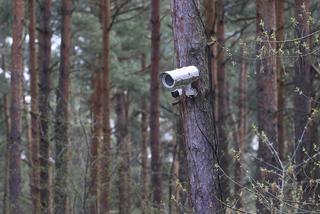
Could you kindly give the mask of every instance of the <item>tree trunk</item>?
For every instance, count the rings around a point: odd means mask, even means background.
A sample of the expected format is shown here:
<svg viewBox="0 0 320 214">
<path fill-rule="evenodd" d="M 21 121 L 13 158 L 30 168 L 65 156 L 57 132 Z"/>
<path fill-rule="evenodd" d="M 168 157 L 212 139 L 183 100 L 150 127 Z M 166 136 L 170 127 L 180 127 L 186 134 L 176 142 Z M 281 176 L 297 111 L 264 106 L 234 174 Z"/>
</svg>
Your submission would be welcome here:
<svg viewBox="0 0 320 214">
<path fill-rule="evenodd" d="M 161 190 L 162 190 L 161 179 L 161 163 L 160 140 L 160 135 L 159 120 L 160 112 L 159 108 L 160 104 L 160 99 L 159 92 L 160 94 L 158 77 L 159 73 L 160 55 L 160 0 L 153 0 L 151 6 L 151 25 L 152 29 L 151 42 L 151 62 L 150 97 L 150 136 L 151 158 L 151 174 L 153 198 L 153 204 L 156 209 L 160 209 L 162 195 Z"/>
<path fill-rule="evenodd" d="M 102 106 L 101 99 L 102 91 L 101 80 L 102 74 L 100 69 L 95 69 L 92 73 L 92 81 L 93 93 L 91 99 L 92 124 L 92 136 L 90 148 L 90 189 L 89 187 L 90 195 L 90 214 L 94 214 L 98 213 L 98 205 L 99 193 L 98 195 L 99 190 L 98 186 L 99 182 L 98 169 L 99 171 L 98 160 L 98 154 L 99 148 L 101 144 L 102 138 Z"/>
<path fill-rule="evenodd" d="M 123 91 L 116 94 L 116 104 L 115 109 L 117 117 L 116 126 L 116 135 L 118 147 L 118 154 L 119 166 L 118 170 L 119 174 L 118 186 L 119 190 L 119 214 L 126 214 L 131 212 L 130 207 L 130 188 L 131 190 L 130 181 L 130 140 L 128 130 L 128 111 L 129 106 L 126 100 L 126 96 Z"/>
<path fill-rule="evenodd" d="M 70 156 L 70 152 L 68 136 L 68 110 L 69 96 L 70 74 L 70 55 L 72 39 L 71 29 L 72 21 L 71 23 L 72 15 L 72 0 L 63 0 L 61 8 L 62 21 L 61 36 L 60 59 L 59 80 L 58 87 L 56 93 L 56 99 L 57 107 L 56 105 L 55 124 L 55 147 L 56 151 L 55 160 L 55 178 L 54 189 L 55 193 L 54 198 L 54 213 L 61 214 L 68 213 L 68 204 L 67 206 L 68 198 L 68 157 Z"/>
<path fill-rule="evenodd" d="M 198 16 L 199 12 L 197 6 L 194 1 L 179 1 L 171 0 L 171 8 L 173 24 L 174 41 L 177 59 L 177 63 L 178 67 L 182 67 L 190 65 L 196 66 L 200 72 L 200 78 L 194 85 L 198 92 L 198 94 L 195 98 L 182 96 L 180 102 L 180 111 L 183 123 L 183 132 L 185 139 L 187 155 L 190 185 L 190 194 L 194 209 L 196 213 L 216 213 L 223 210 L 220 200 L 222 200 L 221 193 L 219 186 L 219 178 L 215 168 L 218 159 L 217 144 L 217 138 L 213 131 L 214 125 L 212 110 L 212 103 L 210 97 L 208 73 L 207 67 L 206 38 L 202 24 Z"/>
<path fill-rule="evenodd" d="M 23 33 L 24 11 L 24 0 L 15 0 L 13 3 L 13 13 L 14 17 L 13 22 L 13 28 L 12 32 L 13 36 L 12 50 L 11 83 L 11 99 L 10 116 L 11 126 L 10 130 L 9 157 L 9 214 L 17 214 L 21 213 L 20 201 L 21 189 L 21 161 L 20 157 L 21 151 L 21 114 L 23 94 L 23 90 L 22 86 L 23 80 Z"/>
<path fill-rule="evenodd" d="M 5 123 L 6 142 L 5 145 L 5 154 L 4 173 L 4 179 L 3 204 L 3 213 L 5 214 L 9 214 L 9 155 L 10 135 L 10 121 L 8 109 L 8 96 L 5 92 L 3 95 L 3 115 Z M 2 59 L 2 64 L 3 76 L 5 79 L 6 71 L 5 61 L 5 57 L 3 54 Z"/>
<path fill-rule="evenodd" d="M 141 104 L 141 137 L 142 141 L 141 144 L 141 206 L 142 214 L 144 214 L 148 213 L 148 161 L 148 146 L 147 142 L 148 132 L 148 109 L 146 101 L 143 97 L 142 99 Z M 141 68 L 143 71 L 146 67 L 146 58 L 145 54 L 143 54 L 141 60 Z"/>
<path fill-rule="evenodd" d="M 109 122 L 110 118 L 110 109 L 109 86 L 110 88 L 109 79 L 109 33 L 110 29 L 111 17 L 110 0 L 101 0 L 101 14 L 103 38 L 103 42 L 102 65 L 103 69 L 102 76 L 102 120 L 103 138 L 103 142 L 101 146 L 101 154 L 99 155 L 101 162 L 101 166 L 100 170 L 101 180 L 100 186 L 101 190 L 100 199 L 99 197 L 100 206 L 99 204 L 100 213 L 108 213 L 110 208 L 109 202 L 110 176 L 110 164 L 111 160 L 110 157 L 111 153 L 110 134 L 110 126 Z"/>
<path fill-rule="evenodd" d="M 31 114 L 30 112 L 31 120 L 31 166 L 31 170 L 30 174 L 32 203 L 33 214 L 37 214 L 40 213 L 41 204 L 40 203 L 40 176 L 39 153 L 39 128 L 38 105 L 38 75 L 36 55 L 36 46 L 35 42 L 36 38 L 36 0 L 29 0 L 29 53 L 29 63 L 30 85 L 31 107 Z"/>
<path fill-rule="evenodd" d="M 39 148 L 40 156 L 40 187 L 41 209 L 41 213 L 49 213 L 50 200 L 51 196 L 49 190 L 49 165 L 48 161 L 49 157 L 49 141 L 50 107 L 49 100 L 51 88 L 50 73 L 51 43 L 51 31 L 50 27 L 51 11 L 51 0 L 42 0 L 40 3 L 40 12 L 41 16 L 40 18 L 39 41 L 39 63 L 40 67 L 39 84 L 39 111 L 40 129 L 40 144 Z"/>
<path fill-rule="evenodd" d="M 285 146 L 284 138 L 285 134 L 284 125 L 284 112 L 285 108 L 284 87 L 284 69 L 282 60 L 282 56 L 278 56 L 277 58 L 277 62 L 278 92 L 278 136 L 279 154 L 281 159 L 284 160 L 285 154 L 284 148 Z M 285 1 L 283 0 L 277 0 L 276 3 L 276 37 L 277 41 L 283 41 L 284 39 L 285 27 Z M 277 43 L 279 44 L 277 48 L 279 50 L 281 47 L 281 43 Z"/>
<path fill-rule="evenodd" d="M 218 41 L 217 50 L 217 68 L 218 90 L 217 94 L 218 98 L 218 107 L 217 105 L 218 111 L 217 124 L 218 130 L 219 142 L 224 142 L 220 144 L 220 152 L 219 156 L 221 161 L 221 166 L 223 171 L 228 174 L 229 171 L 228 168 L 230 158 L 228 158 L 228 144 L 227 137 L 225 129 L 227 112 L 226 111 L 228 108 L 227 103 L 227 99 L 225 75 L 225 71 L 224 47 L 224 0 L 217 0 L 216 4 L 217 26 L 217 43 Z M 229 198 L 229 180 L 226 175 L 221 178 L 223 189 L 223 198 Z"/>
<path fill-rule="evenodd" d="M 243 158 L 244 148 L 246 140 L 247 128 L 247 114 L 248 110 L 247 101 L 247 63 L 245 59 L 243 58 L 241 64 L 241 66 L 239 76 L 239 97 L 238 104 L 239 102 L 238 125 L 238 134 L 237 139 L 238 137 L 237 147 L 236 151 L 237 151 L 239 156 L 238 156 L 236 160 L 235 171 L 235 180 L 236 182 L 235 187 L 235 191 L 237 202 L 236 207 L 239 208 L 243 207 L 242 188 L 243 168 L 243 164 L 244 160 Z M 245 52 L 244 48 L 243 46 L 241 52 L 243 57 Z"/>
<path fill-rule="evenodd" d="M 311 94 L 310 79 L 310 63 L 308 57 L 303 56 L 309 52 L 310 42 L 310 38 L 299 39 L 299 44 L 298 49 L 300 54 L 295 61 L 295 78 L 294 76 L 295 85 L 299 92 L 295 94 L 294 99 L 294 113 L 295 135 L 295 150 L 294 154 L 295 156 L 296 164 L 300 164 L 303 163 L 305 157 L 304 150 L 311 147 L 310 134 L 308 120 L 309 115 L 311 110 L 311 104 L 309 98 Z M 310 33 L 309 21 L 310 0 L 295 0 L 295 17 L 297 22 L 296 29 L 296 38 L 300 38 L 304 37 Z M 308 202 L 308 198 L 310 194 L 308 189 L 309 185 L 305 184 L 300 184 L 303 185 L 303 198 L 302 200 Z M 305 178 L 306 174 L 301 168 L 296 173 L 298 182 L 302 182 Z M 305 49 L 304 45 L 308 46 Z M 301 91 L 304 94 L 300 94 Z"/>
<path fill-rule="evenodd" d="M 275 0 L 271 0 L 267 1 L 263 0 L 256 0 L 257 26 L 257 36 L 262 41 L 257 43 L 257 57 L 258 57 L 256 70 L 257 72 L 257 99 L 258 119 L 259 141 L 258 157 L 262 160 L 259 164 L 257 174 L 258 181 L 270 186 L 273 182 L 277 182 L 277 178 L 276 173 L 282 173 L 277 171 L 269 165 L 277 167 L 279 162 L 270 150 L 272 146 L 274 151 L 278 151 L 278 146 L 277 142 L 278 138 L 277 123 L 277 87 L 276 58 L 274 53 L 275 47 L 274 39 L 272 35 L 275 31 L 276 27 L 275 10 Z M 268 198 L 269 200 L 265 201 L 261 201 L 261 197 L 258 196 L 257 203 L 257 212 L 267 213 L 274 209 L 271 204 L 272 199 Z M 262 172 L 266 171 L 264 169 L 272 171 L 265 176 Z"/>
</svg>

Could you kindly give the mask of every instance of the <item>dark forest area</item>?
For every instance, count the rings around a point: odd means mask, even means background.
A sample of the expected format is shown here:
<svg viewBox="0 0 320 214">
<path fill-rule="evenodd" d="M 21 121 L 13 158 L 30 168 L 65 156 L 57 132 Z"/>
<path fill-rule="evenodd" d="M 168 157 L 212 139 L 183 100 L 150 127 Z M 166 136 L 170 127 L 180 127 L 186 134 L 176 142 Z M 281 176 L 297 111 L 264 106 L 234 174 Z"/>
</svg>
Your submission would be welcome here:
<svg viewBox="0 0 320 214">
<path fill-rule="evenodd" d="M 320 213 L 320 20 L 320 1 L 314 0 L 84 0 L 0 0 L 0 214 L 145 214 L 154 213 L 158 214 L 271 213 Z"/>
</svg>

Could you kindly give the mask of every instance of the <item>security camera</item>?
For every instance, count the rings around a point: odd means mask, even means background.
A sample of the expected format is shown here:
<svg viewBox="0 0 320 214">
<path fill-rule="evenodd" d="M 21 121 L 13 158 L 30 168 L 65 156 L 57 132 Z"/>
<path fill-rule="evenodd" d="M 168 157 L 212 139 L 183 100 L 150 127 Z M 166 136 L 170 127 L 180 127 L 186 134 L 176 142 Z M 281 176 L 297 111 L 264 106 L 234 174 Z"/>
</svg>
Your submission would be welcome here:
<svg viewBox="0 0 320 214">
<path fill-rule="evenodd" d="M 188 96 L 195 96 L 197 95 L 197 91 L 191 87 L 191 83 L 197 80 L 199 76 L 199 70 L 194 66 L 186 66 L 188 67 L 184 67 L 170 71 L 167 71 L 160 74 L 160 79 L 164 87 L 170 89 L 174 89 L 171 93 L 172 96 L 176 98 L 180 96 L 184 91 L 187 97 Z"/>
</svg>

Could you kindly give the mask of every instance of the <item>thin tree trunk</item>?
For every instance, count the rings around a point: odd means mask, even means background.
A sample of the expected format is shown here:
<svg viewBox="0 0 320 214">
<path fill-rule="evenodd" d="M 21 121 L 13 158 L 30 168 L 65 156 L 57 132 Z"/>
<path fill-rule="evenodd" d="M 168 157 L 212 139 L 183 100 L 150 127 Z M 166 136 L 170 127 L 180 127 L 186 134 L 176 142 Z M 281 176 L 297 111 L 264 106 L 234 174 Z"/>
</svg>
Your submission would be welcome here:
<svg viewBox="0 0 320 214">
<path fill-rule="evenodd" d="M 248 109 L 247 102 L 247 64 L 244 58 L 243 57 L 241 64 L 241 66 L 239 76 L 239 99 L 238 130 L 238 137 L 237 148 L 238 156 L 236 161 L 235 170 L 235 180 L 236 182 L 235 187 L 235 191 L 237 202 L 236 207 L 239 208 L 243 207 L 242 187 L 243 169 L 243 162 L 244 162 L 243 158 L 244 148 L 246 140 L 247 126 L 247 113 Z M 242 56 L 244 56 L 244 51 L 245 53 L 244 47 L 241 48 Z"/>
<path fill-rule="evenodd" d="M 300 54 L 295 61 L 295 75 L 294 79 L 296 88 L 304 94 L 296 93 L 294 97 L 294 107 L 295 141 L 295 156 L 296 164 L 300 164 L 303 163 L 305 157 L 304 150 L 311 147 L 310 134 L 308 119 L 311 109 L 311 104 L 309 98 L 311 94 L 310 67 L 310 63 L 308 57 L 303 56 L 307 54 L 310 46 L 310 38 L 306 38 L 299 40 L 298 49 Z M 300 38 L 304 37 L 309 34 L 310 30 L 309 22 L 310 0 L 295 0 L 295 17 L 297 22 L 296 29 L 296 37 Z M 303 198 L 302 200 L 308 202 L 309 200 L 310 193 L 309 185 L 304 183 L 303 186 Z M 296 173 L 298 182 L 302 182 L 305 178 L 306 174 L 301 168 Z M 303 47 L 306 45 L 308 47 Z"/>
<path fill-rule="evenodd" d="M 148 107 L 145 98 L 142 98 L 141 105 L 141 140 L 142 138 L 141 145 L 141 208 L 142 214 L 144 214 L 148 213 L 148 161 L 148 146 L 147 142 L 148 132 Z M 145 71 L 146 65 L 146 56 L 144 53 L 141 57 L 141 69 Z"/>
<path fill-rule="evenodd" d="M 55 178 L 54 189 L 55 193 L 54 198 L 54 212 L 57 214 L 61 214 L 68 213 L 68 166 L 68 158 L 70 154 L 68 135 L 68 108 L 69 96 L 70 74 L 70 55 L 72 39 L 71 31 L 72 7 L 72 0 L 63 0 L 61 8 L 62 21 L 61 36 L 60 63 L 59 76 L 59 84 L 56 93 L 56 99 L 57 107 L 56 105 L 55 124 L 55 147 L 56 151 L 55 160 Z"/>
<path fill-rule="evenodd" d="M 226 131 L 225 132 L 227 109 L 228 109 L 227 104 L 227 99 L 225 75 L 225 69 L 224 48 L 223 50 L 224 44 L 224 0 L 217 0 L 216 4 L 217 26 L 217 43 L 218 41 L 217 50 L 217 68 L 218 90 L 218 94 L 217 92 L 218 98 L 218 113 L 217 124 L 218 130 L 219 142 L 224 142 L 220 144 L 220 152 L 219 156 L 221 161 L 221 166 L 223 171 L 228 174 L 229 171 L 228 168 L 230 158 L 228 158 L 228 147 Z M 229 198 L 229 180 L 226 175 L 221 178 L 223 189 L 223 198 Z"/>
<path fill-rule="evenodd" d="M 153 0 L 151 6 L 151 26 L 152 30 L 151 41 L 151 65 L 150 100 L 150 137 L 151 159 L 151 175 L 153 198 L 153 205 L 156 209 L 160 209 L 162 195 L 161 172 L 161 163 L 160 146 L 159 119 L 160 113 L 159 109 L 160 103 L 160 99 L 159 92 L 160 94 L 158 77 L 159 73 L 160 55 L 160 0 Z"/>
<path fill-rule="evenodd" d="M 49 105 L 49 100 L 51 88 L 50 71 L 51 47 L 51 31 L 50 27 L 51 11 L 51 0 L 42 0 L 40 3 L 40 18 L 39 41 L 39 63 L 40 67 L 39 84 L 39 106 L 40 144 L 39 148 L 40 158 L 40 187 L 41 209 L 41 213 L 50 213 L 50 201 L 51 196 L 49 190 L 49 141 L 50 109 Z"/>
<path fill-rule="evenodd" d="M 194 1 L 179 1 L 171 0 L 171 8 L 173 24 L 174 41 L 177 59 L 177 63 L 178 67 L 193 65 L 199 69 L 200 73 L 200 80 L 193 85 L 198 90 L 198 94 L 195 98 L 182 97 L 180 104 L 180 111 L 183 123 L 183 130 L 186 146 L 190 183 L 190 194 L 193 206 L 196 213 L 213 213 L 222 212 L 221 195 L 221 188 L 219 188 L 219 178 L 214 167 L 217 163 L 218 158 L 217 147 L 217 138 L 213 131 L 214 125 L 210 97 L 208 93 L 209 86 L 207 65 L 206 38 L 202 24 L 200 20 L 198 8 Z"/>
<path fill-rule="evenodd" d="M 90 148 L 90 189 L 89 187 L 90 195 L 90 214 L 94 214 L 98 213 L 98 208 L 99 190 L 98 186 L 99 182 L 99 177 L 98 172 L 99 168 L 98 163 L 98 154 L 99 148 L 101 144 L 102 138 L 102 105 L 101 101 L 102 89 L 101 82 L 102 84 L 101 78 L 102 74 L 100 69 L 97 69 L 92 72 L 92 81 L 93 93 L 91 99 L 92 124 L 92 136 Z"/>
<path fill-rule="evenodd" d="M 119 174 L 118 186 L 119 190 L 119 214 L 126 214 L 131 212 L 130 207 L 130 188 L 131 190 L 130 183 L 130 140 L 128 130 L 128 110 L 129 106 L 126 100 L 126 96 L 123 91 L 116 94 L 116 104 L 115 109 L 117 117 L 116 126 L 116 133 L 118 148 L 119 166 L 118 170 Z"/>
<path fill-rule="evenodd" d="M 271 145 L 275 151 L 278 151 L 277 110 L 278 103 L 277 102 L 277 87 L 276 58 L 274 52 L 275 48 L 275 43 L 272 42 L 273 38 L 272 35 L 276 28 L 275 0 L 266 1 L 264 0 L 256 0 L 257 26 L 257 35 L 262 41 L 257 44 L 257 54 L 258 58 L 256 70 L 257 74 L 257 87 L 258 129 L 260 134 L 259 139 L 258 157 L 263 161 L 259 162 L 257 174 L 258 181 L 270 186 L 273 182 L 277 182 L 277 178 L 276 173 L 281 173 L 269 165 L 277 167 L 279 163 L 277 159 L 270 150 L 272 150 Z M 261 201 L 261 197 L 257 196 L 257 212 L 264 213 L 268 213 L 275 208 L 276 204 L 271 205 L 272 199 L 265 201 Z M 266 170 L 270 170 L 272 172 L 265 176 L 264 176 L 263 172 Z"/>
<path fill-rule="evenodd" d="M 13 22 L 13 28 L 12 32 L 13 36 L 12 51 L 11 81 L 11 97 L 10 116 L 11 126 L 10 130 L 9 157 L 9 214 L 21 214 L 21 198 L 21 161 L 20 157 L 21 151 L 21 116 L 23 93 L 22 82 L 23 84 L 23 33 L 24 11 L 24 0 L 15 0 L 13 3 L 13 13 L 14 17 Z"/>
<path fill-rule="evenodd" d="M 30 173 L 32 204 L 33 213 L 36 214 L 40 213 L 41 204 L 40 203 L 40 176 L 39 153 L 39 128 L 38 105 L 38 73 L 36 59 L 36 46 L 35 42 L 36 38 L 36 0 L 29 0 L 29 22 L 30 20 L 29 27 L 29 63 L 30 85 L 31 107 L 31 111 L 30 115 L 31 117 L 31 153 L 31 171 Z"/>
<path fill-rule="evenodd" d="M 284 87 L 284 69 L 282 60 L 282 56 L 278 56 L 277 58 L 277 62 L 278 92 L 278 134 L 279 154 L 281 159 L 284 160 L 285 153 L 284 149 L 285 145 L 284 138 L 285 134 L 284 131 L 284 112 L 285 108 Z M 277 41 L 283 41 L 284 39 L 285 27 L 285 1 L 283 0 L 277 0 L 276 3 L 276 37 Z M 279 50 L 281 47 L 281 43 L 277 43 L 280 44 L 277 48 Z"/>
<path fill-rule="evenodd" d="M 110 131 L 110 126 L 109 122 L 110 118 L 110 97 L 109 86 L 110 88 L 109 79 L 109 63 L 110 65 L 109 58 L 109 36 L 111 19 L 111 15 L 110 0 L 101 0 L 101 18 L 103 37 L 102 68 L 103 66 L 102 79 L 102 116 L 103 142 L 101 146 L 101 153 L 99 156 L 100 164 L 100 174 L 101 178 L 100 182 L 101 194 L 99 200 L 100 203 L 99 208 L 99 213 L 109 213 L 110 206 L 109 203 L 110 179 L 110 165 L 111 161 L 110 154 L 111 156 Z"/>
<path fill-rule="evenodd" d="M 4 174 L 4 184 L 3 203 L 3 210 L 4 214 L 9 214 L 9 194 L 8 196 L 9 190 L 9 156 L 10 132 L 10 121 L 8 109 L 8 98 L 7 93 L 3 94 L 3 113 L 5 124 L 6 141 L 5 146 L 5 155 Z M 3 54 L 2 59 L 2 64 L 3 76 L 5 79 L 6 71 L 5 61 L 5 57 Z"/>
</svg>

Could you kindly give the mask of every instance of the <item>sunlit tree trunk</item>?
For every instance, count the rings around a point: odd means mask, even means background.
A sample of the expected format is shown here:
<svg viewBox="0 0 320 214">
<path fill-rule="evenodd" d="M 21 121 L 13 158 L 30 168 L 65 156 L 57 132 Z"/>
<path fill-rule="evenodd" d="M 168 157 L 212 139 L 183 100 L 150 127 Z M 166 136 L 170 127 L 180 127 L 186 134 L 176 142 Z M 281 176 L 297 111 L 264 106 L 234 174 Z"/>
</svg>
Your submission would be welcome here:
<svg viewBox="0 0 320 214">
<path fill-rule="evenodd" d="M 272 42 L 274 39 L 272 35 L 275 31 L 276 25 L 275 0 L 271 0 L 267 1 L 263 0 L 256 0 L 257 30 L 257 37 L 262 40 L 257 45 L 257 65 L 256 69 L 257 75 L 257 112 L 258 120 L 259 142 L 258 157 L 262 160 L 258 165 L 257 175 L 258 181 L 270 186 L 273 182 L 277 182 L 277 173 L 282 173 L 275 170 L 272 166 L 277 167 L 279 163 L 277 159 L 270 150 L 278 151 L 277 110 L 278 103 L 277 102 L 277 81 L 276 58 L 274 52 L 276 47 L 274 42 Z M 262 197 L 257 196 L 257 212 L 263 213 L 267 213 L 274 209 L 271 204 L 272 200 L 269 196 L 267 201 L 262 201 Z M 270 170 L 271 172 L 264 176 L 263 170 Z"/>
<path fill-rule="evenodd" d="M 21 131 L 21 116 L 23 93 L 22 82 L 23 84 L 23 33 L 24 11 L 24 0 L 13 0 L 13 17 L 14 15 L 13 24 L 12 35 L 13 39 L 12 48 L 12 55 L 11 78 L 11 88 L 10 123 L 11 128 L 10 129 L 9 156 L 9 214 L 21 214 L 21 161 L 20 157 L 21 151 L 21 140 L 22 136 Z"/>
<path fill-rule="evenodd" d="M 212 112 L 212 104 L 210 100 L 210 95 L 208 91 L 209 87 L 207 58 L 206 47 L 207 43 L 206 38 L 202 24 L 198 16 L 197 5 L 192 1 L 179 1 L 171 0 L 171 9 L 173 25 L 174 41 L 177 59 L 177 66 L 182 67 L 190 65 L 196 66 L 200 72 L 200 78 L 194 86 L 198 90 L 198 95 L 194 98 L 182 96 L 180 102 L 180 112 L 182 117 L 183 131 L 183 135 L 185 140 L 190 184 L 190 195 L 193 207 L 196 213 L 215 213 L 222 212 L 223 208 L 221 202 L 221 189 L 219 185 L 219 180 L 217 172 L 214 167 L 217 163 L 218 156 L 217 147 L 217 136 L 214 135 L 214 124 Z"/>
<path fill-rule="evenodd" d="M 158 74 L 159 76 L 160 52 L 160 0 L 153 0 L 151 4 L 151 26 L 152 30 L 151 35 L 151 65 L 150 100 L 150 137 L 151 159 L 151 175 L 153 198 L 153 206 L 157 209 L 161 208 L 160 207 L 162 195 L 161 190 L 162 190 L 161 183 L 161 163 L 160 140 L 160 136 L 159 119 L 160 113 L 159 109 L 160 103 Z"/>
<path fill-rule="evenodd" d="M 31 107 L 31 114 L 30 112 L 31 120 L 31 149 L 30 153 L 31 157 L 31 171 L 30 173 L 31 189 L 32 205 L 33 213 L 36 214 L 40 213 L 40 206 L 41 208 L 40 199 L 40 177 L 39 154 L 39 135 L 38 98 L 38 72 L 37 68 L 36 45 L 35 41 L 36 39 L 36 0 L 29 0 L 29 63 L 30 85 Z"/>
<path fill-rule="evenodd" d="M 54 189 L 54 212 L 57 214 L 61 214 L 68 213 L 68 161 L 70 154 L 68 135 L 68 111 L 70 79 L 70 57 L 72 37 L 71 31 L 72 5 L 72 0 L 63 0 L 61 8 L 62 21 L 61 36 L 60 59 L 59 77 L 59 81 L 58 86 L 56 93 L 56 103 L 57 103 L 55 115 L 55 166 Z"/>
<path fill-rule="evenodd" d="M 109 213 L 110 205 L 109 199 L 110 197 L 110 173 L 111 157 L 110 159 L 111 151 L 110 135 L 111 135 L 109 120 L 110 120 L 110 92 L 109 75 L 110 65 L 109 56 L 110 52 L 109 37 L 111 19 L 111 15 L 110 0 L 101 0 L 101 20 L 103 37 L 102 64 L 103 71 L 102 74 L 102 85 L 101 83 L 102 91 L 102 120 L 103 138 L 103 142 L 101 145 L 101 154 L 99 154 L 100 166 L 100 182 L 101 194 L 99 200 L 100 203 L 99 208 L 99 213 Z"/>
</svg>

